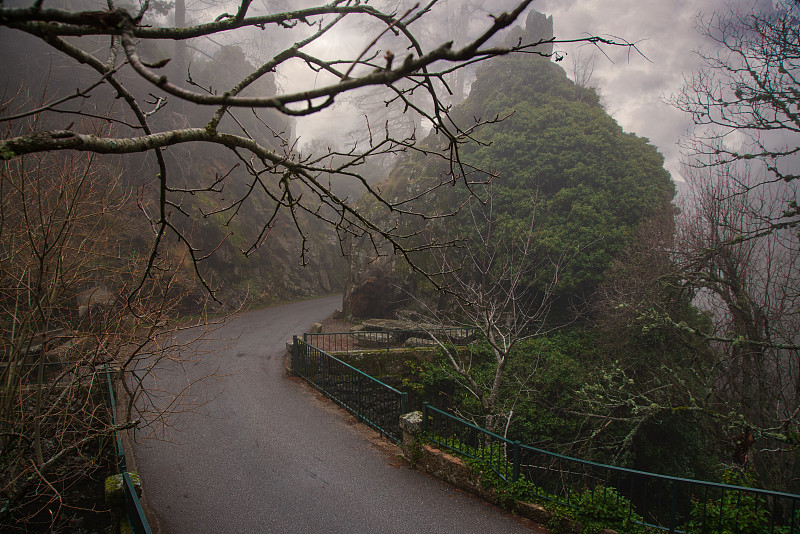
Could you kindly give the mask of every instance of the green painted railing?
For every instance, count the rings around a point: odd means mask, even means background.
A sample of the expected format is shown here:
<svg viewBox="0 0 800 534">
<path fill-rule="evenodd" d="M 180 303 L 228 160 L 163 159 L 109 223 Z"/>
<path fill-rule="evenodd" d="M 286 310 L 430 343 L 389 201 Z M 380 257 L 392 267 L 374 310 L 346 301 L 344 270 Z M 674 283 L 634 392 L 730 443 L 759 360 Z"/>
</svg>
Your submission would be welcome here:
<svg viewBox="0 0 800 534">
<path fill-rule="evenodd" d="M 292 370 L 295 375 L 304 379 L 325 395 L 335 401 L 361 420 L 396 442 L 400 441 L 401 437 L 399 425 L 400 416 L 408 411 L 408 395 L 372 377 L 294 336 L 293 340 L 292 363 Z"/>
<path fill-rule="evenodd" d="M 127 517 L 132 530 L 136 534 L 153 534 L 151 530 L 134 485 L 127 471 L 126 459 L 120 431 L 114 430 L 115 463 L 117 474 L 121 473 L 123 477 L 123 487 Z M 111 369 L 106 365 L 104 371 L 107 393 L 106 398 L 112 417 L 112 424 L 117 425 L 116 402 Z"/>
<path fill-rule="evenodd" d="M 523 478 L 531 482 L 537 497 L 575 508 L 588 501 L 597 507 L 627 506 L 628 518 L 635 523 L 672 533 L 800 534 L 800 495 L 673 477 L 606 465 L 553 453 L 511 441 L 425 403 L 423 407 L 423 430 L 427 439 L 440 446 L 480 462 L 482 467 L 491 469 L 502 480 L 513 482 Z"/>
<path fill-rule="evenodd" d="M 630 521 L 653 529 L 673 533 L 734 534 L 800 534 L 800 495 L 680 478 L 617 467 L 560 455 L 511 441 L 424 403 L 423 410 L 423 431 L 429 441 L 480 463 L 482 468 L 491 470 L 502 480 L 510 483 L 523 479 L 529 481 L 536 496 L 568 507 L 583 509 L 588 501 L 596 509 L 621 509 Z M 347 334 L 304 334 L 304 341 L 294 337 L 292 364 L 295 373 L 353 413 L 394 440 L 400 441 L 398 417 L 407 411 L 407 395 L 333 357 L 313 344 L 318 343 L 330 351 L 364 350 L 364 339 Z M 406 339 L 418 339 L 414 332 L 395 334 L 394 343 L 386 344 L 388 349 Z M 374 394 L 383 401 L 368 401 L 384 408 L 365 409 L 365 399 Z M 386 339 L 375 337 L 366 339 L 378 345 Z"/>
<path fill-rule="evenodd" d="M 458 345 L 465 345 L 474 340 L 476 333 L 475 328 L 459 328 L 432 329 L 369 331 L 365 330 L 353 332 L 325 333 L 303 333 L 303 340 L 311 345 L 328 352 L 348 352 L 364 350 L 389 350 L 401 347 L 411 348 L 420 347 L 428 347 L 436 345 L 434 336 L 441 341 Z"/>
</svg>

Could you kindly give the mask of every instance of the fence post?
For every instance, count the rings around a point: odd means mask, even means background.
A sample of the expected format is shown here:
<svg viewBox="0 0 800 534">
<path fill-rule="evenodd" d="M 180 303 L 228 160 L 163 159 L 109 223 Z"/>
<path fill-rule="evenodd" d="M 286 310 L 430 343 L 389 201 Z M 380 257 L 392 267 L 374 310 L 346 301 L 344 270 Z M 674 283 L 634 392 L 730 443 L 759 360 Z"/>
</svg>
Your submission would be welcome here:
<svg viewBox="0 0 800 534">
<path fill-rule="evenodd" d="M 401 415 L 408 413 L 408 393 L 406 392 L 401 392 L 400 397 L 400 409 Z"/>
<path fill-rule="evenodd" d="M 113 425 L 117 425 L 116 401 L 113 382 L 110 368 L 108 364 L 104 364 L 104 372 L 107 390 L 106 395 L 106 402 L 110 410 Z M 114 431 L 115 464 L 118 472 L 123 472 L 127 470 L 125 454 L 120 431 Z"/>
<path fill-rule="evenodd" d="M 519 441 L 513 441 L 513 463 L 512 478 L 512 482 L 516 482 L 518 480 L 520 473 L 520 462 L 521 450 Z"/>
<path fill-rule="evenodd" d="M 327 358 L 322 356 L 321 360 L 322 360 L 322 388 L 324 396 L 331 396 L 328 394 L 327 381 Z"/>
<path fill-rule="evenodd" d="M 423 412 L 422 429 L 423 433 L 427 432 L 428 428 L 428 423 L 429 405 L 427 402 L 423 402 Z"/>
<path fill-rule="evenodd" d="M 298 355 L 299 345 L 297 336 L 293 334 L 293 339 L 291 359 L 291 369 L 293 374 L 297 375 L 298 363 Z"/>
<path fill-rule="evenodd" d="M 357 410 L 357 417 L 360 422 L 363 418 L 362 407 L 362 384 L 361 375 L 360 373 L 356 375 L 357 379 L 357 398 L 356 402 Z"/>
<path fill-rule="evenodd" d="M 676 533 L 677 513 L 678 484 L 677 480 L 673 482 L 672 500 L 671 504 L 670 519 L 669 533 L 672 534 Z M 720 518 L 722 518 L 722 510 L 720 510 Z"/>
</svg>

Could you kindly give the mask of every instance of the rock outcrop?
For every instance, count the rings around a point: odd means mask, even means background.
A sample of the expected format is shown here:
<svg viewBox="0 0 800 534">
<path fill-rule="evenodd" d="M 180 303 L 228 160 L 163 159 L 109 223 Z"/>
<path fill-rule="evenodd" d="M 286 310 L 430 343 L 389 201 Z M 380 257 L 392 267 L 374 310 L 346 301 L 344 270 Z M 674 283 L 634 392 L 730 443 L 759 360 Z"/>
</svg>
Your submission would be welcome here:
<svg viewBox="0 0 800 534">
<path fill-rule="evenodd" d="M 345 292 L 343 302 L 343 313 L 348 316 L 363 318 L 391 318 L 395 316 L 396 310 L 409 300 L 410 291 L 409 280 L 404 278 L 397 268 L 397 259 L 392 256 L 381 256 L 375 259 L 373 251 L 366 247 L 355 248 L 351 254 L 348 274 L 345 284 Z"/>
</svg>

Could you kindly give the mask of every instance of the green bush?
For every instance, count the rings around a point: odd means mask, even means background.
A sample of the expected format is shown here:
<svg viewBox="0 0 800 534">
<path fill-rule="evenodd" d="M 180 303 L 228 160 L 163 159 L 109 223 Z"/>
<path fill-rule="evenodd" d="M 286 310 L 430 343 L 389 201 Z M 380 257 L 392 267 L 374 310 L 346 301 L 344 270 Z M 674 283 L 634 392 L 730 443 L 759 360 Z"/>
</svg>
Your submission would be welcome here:
<svg viewBox="0 0 800 534">
<path fill-rule="evenodd" d="M 640 524 L 643 518 L 634 512 L 630 500 L 620 494 L 616 488 L 599 485 L 592 488 L 585 488 L 579 495 L 575 502 L 576 510 L 576 519 L 582 523 L 584 533 L 598 532 L 604 529 L 611 529 L 628 533 L 646 532 Z"/>
<path fill-rule="evenodd" d="M 688 531 L 712 534 L 767 534 L 789 532 L 788 528 L 777 527 L 773 525 L 770 511 L 766 499 L 754 493 L 728 490 L 723 493 L 720 499 L 701 500 L 697 499 L 692 499 L 692 512 Z M 727 470 L 723 476 L 723 483 L 745 487 L 756 487 L 755 477 L 751 474 L 734 468 Z"/>
</svg>

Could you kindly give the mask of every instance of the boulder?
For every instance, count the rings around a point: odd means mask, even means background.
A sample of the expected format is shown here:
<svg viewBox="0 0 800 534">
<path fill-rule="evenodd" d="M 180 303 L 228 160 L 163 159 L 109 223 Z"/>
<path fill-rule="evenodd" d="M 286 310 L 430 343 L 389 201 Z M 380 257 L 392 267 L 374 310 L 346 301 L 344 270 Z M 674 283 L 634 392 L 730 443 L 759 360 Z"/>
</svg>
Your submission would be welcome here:
<svg viewBox="0 0 800 534">
<path fill-rule="evenodd" d="M 348 253 L 349 261 L 349 268 L 345 284 L 345 291 L 343 301 L 343 313 L 347 316 L 362 318 L 370 317 L 385 318 L 394 317 L 398 309 L 408 302 L 410 294 L 414 294 L 413 280 L 408 269 L 398 268 L 398 257 L 390 253 L 376 253 L 374 245 L 365 237 L 359 240 L 354 240 Z"/>
<path fill-rule="evenodd" d="M 356 317 L 387 317 L 394 314 L 399 298 L 396 288 L 389 273 L 383 272 L 376 272 L 355 283 L 347 289 L 344 299 L 344 307 L 347 314 Z"/>
</svg>

